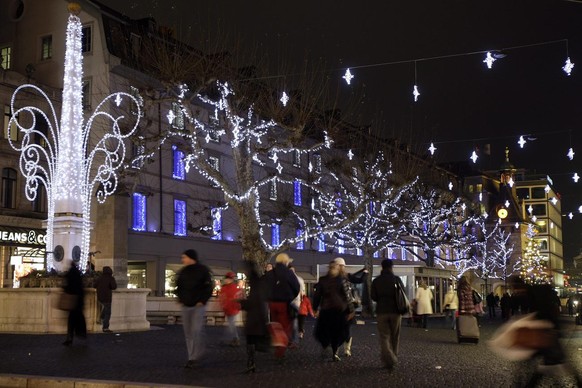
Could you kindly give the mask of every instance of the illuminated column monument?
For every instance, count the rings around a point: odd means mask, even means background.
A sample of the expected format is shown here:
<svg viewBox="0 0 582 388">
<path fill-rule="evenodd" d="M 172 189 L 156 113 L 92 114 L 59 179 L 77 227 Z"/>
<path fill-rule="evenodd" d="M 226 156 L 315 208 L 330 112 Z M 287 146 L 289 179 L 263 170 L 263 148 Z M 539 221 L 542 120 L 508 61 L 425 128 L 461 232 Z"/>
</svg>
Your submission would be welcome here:
<svg viewBox="0 0 582 388">
<path fill-rule="evenodd" d="M 133 109 L 140 109 L 137 100 L 130 94 L 119 92 L 110 95 L 101 102 L 85 123 L 83 117 L 82 92 L 83 62 L 81 39 L 82 35 L 82 25 L 79 17 L 80 5 L 69 2 L 68 9 L 70 13 L 67 26 L 63 94 L 60 127 L 52 103 L 43 91 L 34 85 L 23 85 L 16 89 L 11 99 L 12 119 L 20 133 L 21 143 L 10 141 L 11 146 L 21 153 L 19 162 L 21 171 L 26 180 L 26 195 L 29 200 L 35 200 L 38 189 L 46 188 L 48 208 L 46 248 L 47 254 L 47 269 L 54 269 L 60 272 L 68 270 L 72 260 L 84 271 L 87 265 L 90 241 L 91 223 L 90 218 L 91 200 L 95 195 L 100 203 L 116 191 L 118 180 L 116 172 L 123 163 L 126 151 L 124 142 L 137 128 L 140 112 L 136 115 L 137 121 L 132 125 L 124 124 L 131 129 L 122 132 L 120 127 L 124 118 L 122 114 L 112 114 L 111 110 L 118 109 L 124 101 L 133 101 Z M 15 103 L 17 95 L 26 88 L 28 92 L 39 93 L 51 109 L 48 114 L 34 106 L 18 107 Z M 95 122 L 99 123 L 100 130 L 104 127 L 109 128 L 89 150 L 89 135 Z M 45 120 L 47 131 L 41 131 L 36 128 L 39 120 Z"/>
</svg>

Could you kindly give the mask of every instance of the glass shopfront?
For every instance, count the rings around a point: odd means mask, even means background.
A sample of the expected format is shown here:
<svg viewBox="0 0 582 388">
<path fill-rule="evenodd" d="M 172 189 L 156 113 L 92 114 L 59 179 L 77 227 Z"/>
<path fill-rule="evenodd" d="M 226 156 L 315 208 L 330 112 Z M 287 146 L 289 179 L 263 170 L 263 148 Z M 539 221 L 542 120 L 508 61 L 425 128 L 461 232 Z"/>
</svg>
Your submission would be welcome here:
<svg viewBox="0 0 582 388">
<path fill-rule="evenodd" d="M 0 226 L 0 287 L 19 287 L 20 282 L 19 279 L 34 270 L 46 270 L 45 239 L 46 231 L 41 229 L 35 229 L 7 226 Z"/>
</svg>

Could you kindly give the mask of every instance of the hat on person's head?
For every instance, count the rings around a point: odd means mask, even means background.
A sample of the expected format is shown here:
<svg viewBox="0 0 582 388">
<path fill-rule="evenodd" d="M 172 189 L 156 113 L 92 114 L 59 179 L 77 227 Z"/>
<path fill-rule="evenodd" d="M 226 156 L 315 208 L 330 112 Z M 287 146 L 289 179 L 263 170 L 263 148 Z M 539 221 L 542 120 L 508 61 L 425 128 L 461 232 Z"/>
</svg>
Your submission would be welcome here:
<svg viewBox="0 0 582 388">
<path fill-rule="evenodd" d="M 275 261 L 277 263 L 289 264 L 290 263 L 293 261 L 286 253 L 281 253 L 276 256 Z"/>
<path fill-rule="evenodd" d="M 339 257 L 337 258 L 336 258 L 332 261 L 338 265 L 342 265 L 345 266 L 346 264 L 345 260 L 343 258 Z"/>
<path fill-rule="evenodd" d="M 227 278 L 234 279 L 236 278 L 236 274 L 234 272 L 230 271 L 225 274 L 226 279 Z"/>
<path fill-rule="evenodd" d="M 193 249 L 189 249 L 183 252 L 183 254 L 187 256 L 191 259 L 197 261 L 198 261 L 198 256 L 197 252 Z"/>
</svg>

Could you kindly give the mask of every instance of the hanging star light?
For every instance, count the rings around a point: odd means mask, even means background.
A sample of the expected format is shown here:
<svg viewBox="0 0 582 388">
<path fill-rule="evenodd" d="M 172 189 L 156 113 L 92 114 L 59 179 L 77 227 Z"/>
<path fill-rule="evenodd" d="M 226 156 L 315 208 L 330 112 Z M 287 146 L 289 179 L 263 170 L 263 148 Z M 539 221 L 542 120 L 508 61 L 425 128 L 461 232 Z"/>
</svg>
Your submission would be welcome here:
<svg viewBox="0 0 582 388">
<path fill-rule="evenodd" d="M 581 205 L 578 209 L 579 213 L 582 213 L 582 207 Z"/>
<path fill-rule="evenodd" d="M 533 212 L 533 208 L 531 204 L 530 204 L 528 208 L 527 209 L 530 214 Z"/>
<path fill-rule="evenodd" d="M 568 56 L 564 66 L 562 68 L 565 73 L 569 76 L 570 76 L 572 71 L 574 67 L 574 62 L 573 64 Z"/>
<path fill-rule="evenodd" d="M 570 212 L 568 213 L 568 217 L 570 220 L 573 219 L 573 214 L 574 213 Z"/>
<path fill-rule="evenodd" d="M 417 85 L 414 85 L 413 90 L 414 101 L 417 102 L 418 100 L 419 95 L 420 97 L 420 91 L 419 93 Z"/>
<path fill-rule="evenodd" d="M 491 54 L 491 52 L 487 52 L 486 54 L 486 58 L 482 61 L 487 64 L 488 69 L 491 69 L 493 64 L 496 60 Z"/>
<path fill-rule="evenodd" d="M 348 85 L 350 85 L 351 81 L 354 77 L 351 73 L 349 68 L 348 68 L 345 73 L 345 74 L 342 78 L 345 80 Z"/>
<path fill-rule="evenodd" d="M 571 160 L 573 160 L 575 153 L 573 150 L 573 148 L 569 148 L 569 150 L 567 154 L 568 158 Z"/>
<path fill-rule="evenodd" d="M 507 184 L 511 187 L 513 187 L 514 183 L 515 183 L 512 177 L 510 177 L 510 178 L 507 183 L 509 183 Z"/>
<path fill-rule="evenodd" d="M 349 150 L 347 155 L 349 160 L 352 160 L 354 156 L 354 155 L 351 149 Z"/>
<path fill-rule="evenodd" d="M 520 146 L 520 148 L 524 148 L 524 144 L 525 145 L 527 141 L 525 140 L 523 136 L 520 136 L 518 143 Z"/>
<path fill-rule="evenodd" d="M 514 226 L 515 226 L 515 229 L 519 229 L 519 224 L 517 221 Z"/>
<path fill-rule="evenodd" d="M 470 159 L 474 162 L 472 163 L 476 163 L 476 162 L 478 158 L 478 156 L 475 151 L 473 151 L 470 157 Z"/>
<path fill-rule="evenodd" d="M 289 100 L 289 97 L 285 91 L 284 91 L 281 96 L 280 100 L 285 108 Z"/>
<path fill-rule="evenodd" d="M 553 198 L 550 200 L 554 206 L 555 205 L 558 203 L 558 199 L 555 197 L 551 197 Z"/>
<path fill-rule="evenodd" d="M 549 193 L 549 192 L 551 189 L 549 185 L 546 185 L 544 189 L 545 192 L 548 193 Z"/>
<path fill-rule="evenodd" d="M 534 223 L 537 221 L 537 217 L 534 215 L 535 216 L 531 216 L 533 217 L 531 218 Z"/>
<path fill-rule="evenodd" d="M 430 147 L 428 149 L 432 156 L 433 154 L 434 156 L 434 153 L 437 149 L 431 141 Z"/>
<path fill-rule="evenodd" d="M 576 184 L 580 178 L 580 176 L 576 173 L 578 172 L 574 173 L 573 177 L 571 178 L 573 179 Z"/>
<path fill-rule="evenodd" d="M 504 204 L 507 209 L 510 205 L 510 203 L 507 199 Z"/>
<path fill-rule="evenodd" d="M 452 190 L 453 188 L 453 183 L 451 182 L 449 182 L 448 186 L 449 190 Z"/>
<path fill-rule="evenodd" d="M 170 110 L 166 116 L 170 124 L 171 124 L 175 121 L 174 120 L 176 117 L 175 112 L 174 114 L 173 110 Z"/>
<path fill-rule="evenodd" d="M 481 202 L 483 199 L 483 195 L 481 191 L 479 194 L 479 201 Z"/>
</svg>

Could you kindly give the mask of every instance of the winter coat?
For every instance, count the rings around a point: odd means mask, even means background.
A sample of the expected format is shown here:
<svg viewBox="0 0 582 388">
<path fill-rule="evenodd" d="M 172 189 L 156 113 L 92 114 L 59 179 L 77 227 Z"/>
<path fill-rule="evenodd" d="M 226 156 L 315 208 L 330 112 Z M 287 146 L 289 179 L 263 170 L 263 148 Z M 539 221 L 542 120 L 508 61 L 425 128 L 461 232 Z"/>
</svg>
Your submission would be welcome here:
<svg viewBox="0 0 582 388">
<path fill-rule="evenodd" d="M 96 288 L 97 297 L 98 301 L 105 304 L 112 302 L 112 290 L 115 290 L 117 287 L 116 281 L 113 276 L 113 272 L 111 268 L 107 266 L 104 266 L 102 274 L 97 281 Z"/>
<path fill-rule="evenodd" d="M 266 277 L 261 277 L 254 271 L 252 271 L 248 278 L 249 292 L 247 298 L 241 301 L 241 307 L 246 313 L 246 318 L 244 322 L 244 331 L 246 336 L 266 336 L 268 332 L 267 329 L 267 324 L 268 314 L 267 301 L 268 285 L 266 281 Z"/>
<path fill-rule="evenodd" d="M 183 267 L 178 276 L 177 283 L 176 294 L 180 302 L 184 305 L 190 307 L 194 306 L 198 303 L 206 304 L 212 294 L 213 288 L 213 284 L 211 275 L 209 269 L 205 266 L 199 263 L 196 263 Z"/>
<path fill-rule="evenodd" d="M 433 298 L 433 294 L 429 288 L 419 287 L 416 292 L 416 298 L 417 304 L 416 311 L 418 315 L 433 314 L 433 310 L 431 302 Z"/>
<path fill-rule="evenodd" d="M 448 304 L 448 309 L 453 310 L 457 310 L 458 308 L 459 300 L 458 302 L 458 297 L 455 291 L 451 290 L 445 294 L 444 302 L 445 308 Z"/>
<path fill-rule="evenodd" d="M 237 315 L 240 311 L 240 306 L 239 299 L 241 299 L 242 295 L 241 289 L 234 283 L 224 284 L 222 287 L 220 292 L 219 299 L 221 306 L 226 316 L 232 316 Z"/>
<path fill-rule="evenodd" d="M 319 309 L 324 310 L 345 311 L 351 314 L 354 310 L 353 302 L 351 304 L 351 296 L 349 293 L 349 287 L 348 280 L 341 276 L 332 277 L 328 275 L 325 275 L 320 278 L 316 286 L 313 301 L 313 309 L 315 310 Z"/>
<path fill-rule="evenodd" d="M 268 286 L 269 293 L 269 301 L 278 302 L 285 302 L 290 303 L 299 293 L 300 289 L 300 285 L 296 275 L 285 265 L 281 263 L 277 263 L 274 267 L 272 271 L 270 271 L 265 275 Z"/>
<path fill-rule="evenodd" d="M 79 296 L 78 297 L 77 304 L 73 310 L 82 310 L 84 306 L 84 289 L 81 272 L 80 273 L 79 269 L 73 264 L 65 276 L 65 285 L 63 288 L 65 293 Z"/>
<path fill-rule="evenodd" d="M 382 270 L 381 275 L 372 281 L 371 290 L 371 299 L 377 302 L 376 309 L 376 313 L 381 314 L 397 314 L 399 313 L 396 306 L 396 283 L 399 282 L 403 290 L 404 287 L 400 279 L 394 275 L 392 271 Z"/>
<path fill-rule="evenodd" d="M 306 316 L 308 315 L 315 316 L 312 306 L 311 302 L 308 296 L 307 295 L 303 295 L 301 299 L 301 303 L 299 308 L 298 315 L 302 315 Z"/>
<path fill-rule="evenodd" d="M 475 310 L 475 306 L 473 300 L 473 290 L 469 283 L 459 282 L 457 291 L 459 304 L 459 312 L 464 313 L 473 313 Z"/>
</svg>

